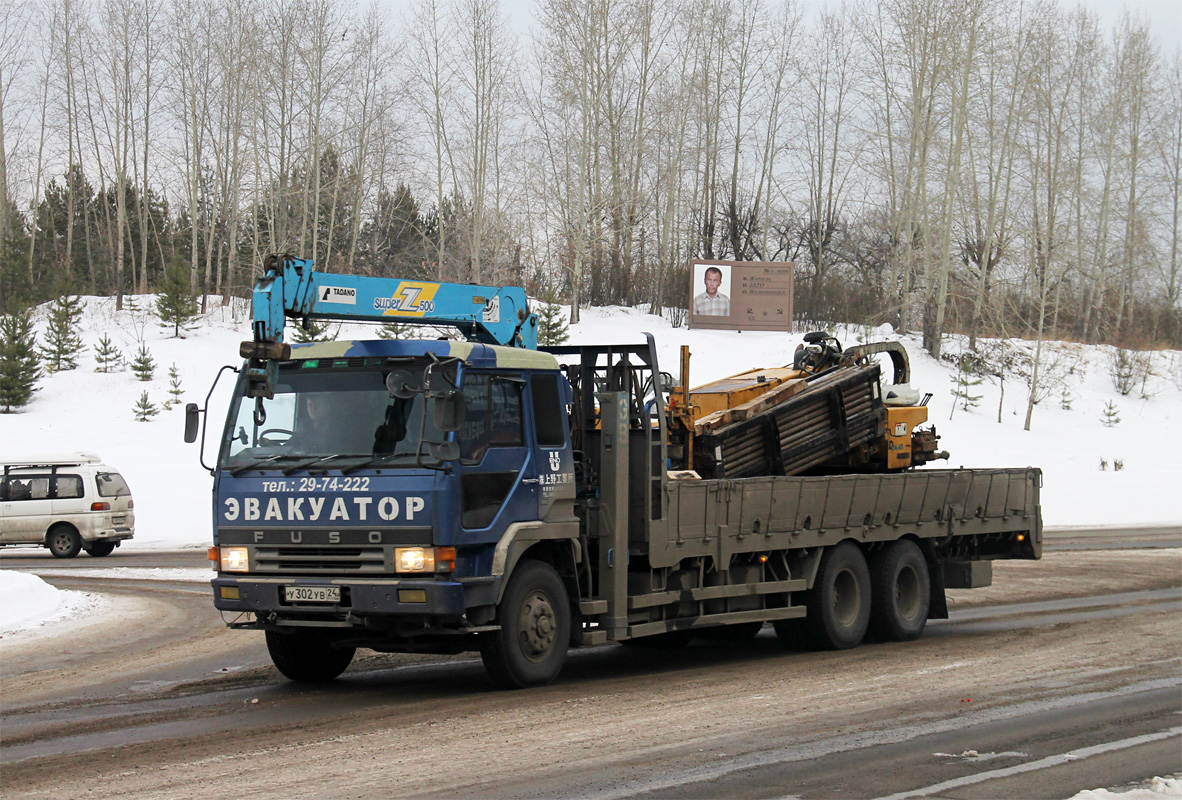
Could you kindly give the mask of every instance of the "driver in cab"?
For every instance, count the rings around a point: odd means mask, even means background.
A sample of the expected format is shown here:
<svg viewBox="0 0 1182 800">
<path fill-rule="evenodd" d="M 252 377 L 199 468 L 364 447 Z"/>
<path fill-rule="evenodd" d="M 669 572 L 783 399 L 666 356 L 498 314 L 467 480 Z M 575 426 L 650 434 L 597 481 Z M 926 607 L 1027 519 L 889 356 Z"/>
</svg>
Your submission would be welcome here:
<svg viewBox="0 0 1182 800">
<path fill-rule="evenodd" d="M 330 393 L 320 392 L 301 395 L 297 409 L 295 429 L 285 448 L 291 452 L 313 455 L 325 453 L 332 449 L 334 426 L 332 420 L 333 402 Z"/>
</svg>

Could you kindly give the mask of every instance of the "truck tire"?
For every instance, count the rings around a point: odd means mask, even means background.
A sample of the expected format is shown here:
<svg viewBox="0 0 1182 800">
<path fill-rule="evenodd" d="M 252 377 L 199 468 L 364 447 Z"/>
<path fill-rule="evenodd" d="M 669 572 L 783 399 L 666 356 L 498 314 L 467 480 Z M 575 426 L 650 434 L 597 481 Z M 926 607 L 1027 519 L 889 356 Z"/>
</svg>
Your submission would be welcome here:
<svg viewBox="0 0 1182 800">
<path fill-rule="evenodd" d="M 871 607 L 871 583 L 869 570 L 862 552 L 854 543 L 848 541 L 826 549 L 822 556 L 815 584 L 806 596 L 807 615 L 805 621 L 811 643 L 820 649 L 842 650 L 855 647 L 861 643 L 868 626 Z"/>
<path fill-rule="evenodd" d="M 567 591 L 558 574 L 549 564 L 533 560 L 520 562 L 510 578 L 497 612 L 498 630 L 482 635 L 481 648 L 482 661 L 493 680 L 499 687 L 512 689 L 546 685 L 556 678 L 565 662 L 570 638 L 571 612 Z"/>
<path fill-rule="evenodd" d="M 908 641 L 916 639 L 922 634 L 928 618 L 930 598 L 930 576 L 924 556 L 918 546 L 911 540 L 903 539 L 893 543 L 876 554 L 871 563 L 872 596 L 870 630 L 882 641 Z"/>
<path fill-rule="evenodd" d="M 321 683 L 331 681 L 345 671 L 355 655 L 355 647 L 340 648 L 335 647 L 316 631 L 298 630 L 292 633 L 266 631 L 266 642 L 271 659 L 278 670 L 288 679 L 300 682 Z"/>
<path fill-rule="evenodd" d="M 115 548 L 115 542 L 109 541 L 97 541 L 85 546 L 85 550 L 89 556 L 96 557 L 104 557 L 112 553 Z"/>
<path fill-rule="evenodd" d="M 49 532 L 46 539 L 46 545 L 54 557 L 61 558 L 73 558 L 80 552 L 82 545 L 82 540 L 77 530 L 68 524 L 60 524 L 53 527 Z"/>
</svg>

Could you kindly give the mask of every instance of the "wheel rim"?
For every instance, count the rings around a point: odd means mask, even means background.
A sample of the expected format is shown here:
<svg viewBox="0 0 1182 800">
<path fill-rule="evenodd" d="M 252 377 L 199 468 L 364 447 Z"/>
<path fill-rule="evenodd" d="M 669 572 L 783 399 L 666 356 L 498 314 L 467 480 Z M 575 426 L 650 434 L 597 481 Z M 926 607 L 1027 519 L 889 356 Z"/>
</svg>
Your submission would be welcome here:
<svg viewBox="0 0 1182 800">
<path fill-rule="evenodd" d="M 850 570 L 842 570 L 835 578 L 833 585 L 833 616 L 837 624 L 843 627 L 850 627 L 855 623 L 859 615 L 861 600 L 860 590 L 857 579 Z"/>
<path fill-rule="evenodd" d="M 911 620 L 919 615 L 922 601 L 920 594 L 920 581 L 916 570 L 910 566 L 905 566 L 900 570 L 895 583 L 895 593 L 896 607 L 901 618 Z"/>
<path fill-rule="evenodd" d="M 530 594 L 522 604 L 518 619 L 518 640 L 523 655 L 532 662 L 540 662 L 554 649 L 557 631 L 557 621 L 553 605 L 548 595 L 539 590 Z"/>
<path fill-rule="evenodd" d="M 52 536 L 51 546 L 55 551 L 64 553 L 69 551 L 72 546 L 72 539 L 68 533 L 63 531 L 59 531 Z"/>
</svg>

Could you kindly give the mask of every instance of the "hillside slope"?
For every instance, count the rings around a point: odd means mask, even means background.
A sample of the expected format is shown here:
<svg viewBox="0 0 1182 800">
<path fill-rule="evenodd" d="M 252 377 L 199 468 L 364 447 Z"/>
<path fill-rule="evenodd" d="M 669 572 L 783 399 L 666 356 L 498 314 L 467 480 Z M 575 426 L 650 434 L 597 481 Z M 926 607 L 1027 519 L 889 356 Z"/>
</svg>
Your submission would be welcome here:
<svg viewBox="0 0 1182 800">
<path fill-rule="evenodd" d="M 981 398 L 974 409 L 953 408 L 956 367 L 930 358 L 914 336 L 897 337 L 885 327 L 871 331 L 842 328 L 835 331 L 843 344 L 898 337 L 910 351 L 915 389 L 933 394 L 930 414 L 955 467 L 1040 466 L 1044 471 L 1044 519 L 1047 526 L 1182 523 L 1182 466 L 1175 451 L 1182 434 L 1182 351 L 1150 353 L 1150 376 L 1128 396 L 1118 394 L 1111 379 L 1113 348 L 1051 344 L 1061 386 L 1036 407 L 1031 432 L 1024 431 L 1026 385 L 1014 374 L 1001 385 L 986 381 L 970 391 Z M 113 299 L 88 297 L 80 334 L 85 345 L 77 369 L 43 377 L 32 403 L 20 412 L 0 415 L 1 456 L 81 450 L 95 452 L 122 471 L 134 491 L 138 535 L 127 547 L 201 547 L 210 544 L 210 476 L 199 463 L 197 446 L 182 442 L 183 401 L 202 403 L 221 366 L 237 363 L 238 342 L 250 336 L 246 305 L 223 307 L 211 297 L 211 312 L 181 339 L 159 326 L 152 297 L 127 298 L 126 310 L 115 312 Z M 642 341 L 645 330 L 655 334 L 664 370 L 676 371 L 679 345 L 688 344 L 692 353 L 692 386 L 751 368 L 789 364 L 801 335 L 759 332 L 690 331 L 634 308 L 584 309 L 582 322 L 570 330 L 572 344 Z M 129 362 L 143 340 L 157 364 L 153 380 L 141 383 L 130 370 L 96 374 L 93 346 L 106 334 Z M 145 422 L 135 422 L 133 407 L 143 391 L 158 408 L 169 396 L 169 366 L 176 364 L 184 395 L 182 403 Z M 226 374 L 211 401 L 210 426 L 220 428 L 234 375 Z M 371 326 L 344 325 L 338 338 L 373 337 Z M 1109 428 L 1101 422 L 1107 403 L 1115 404 L 1121 422 Z M 959 337 L 949 337 L 946 351 L 956 353 L 966 345 Z M 35 312 L 39 338 L 45 327 L 46 309 Z M 1029 347 L 1025 342 L 1011 342 L 1014 351 Z M 210 430 L 206 441 L 216 442 L 217 432 Z M 212 446 L 207 446 L 206 464 L 212 461 Z"/>
</svg>

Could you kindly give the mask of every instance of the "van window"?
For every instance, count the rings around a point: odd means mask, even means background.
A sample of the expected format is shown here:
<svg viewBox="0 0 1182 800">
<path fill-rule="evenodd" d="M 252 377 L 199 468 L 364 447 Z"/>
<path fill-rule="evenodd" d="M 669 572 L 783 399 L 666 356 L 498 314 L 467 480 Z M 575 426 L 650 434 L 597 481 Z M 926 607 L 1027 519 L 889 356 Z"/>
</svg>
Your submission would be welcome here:
<svg viewBox="0 0 1182 800">
<path fill-rule="evenodd" d="M 57 478 L 55 498 L 60 499 L 83 498 L 83 488 L 82 477 L 75 475 L 62 475 L 58 474 Z"/>
<path fill-rule="evenodd" d="M 50 475 L 33 475 L 11 476 L 7 485 L 6 499 L 12 501 L 49 499 Z"/>
<path fill-rule="evenodd" d="M 119 473 L 109 472 L 101 472 L 96 474 L 99 495 L 103 497 L 117 497 L 126 496 L 131 494 L 129 487 Z"/>
</svg>

